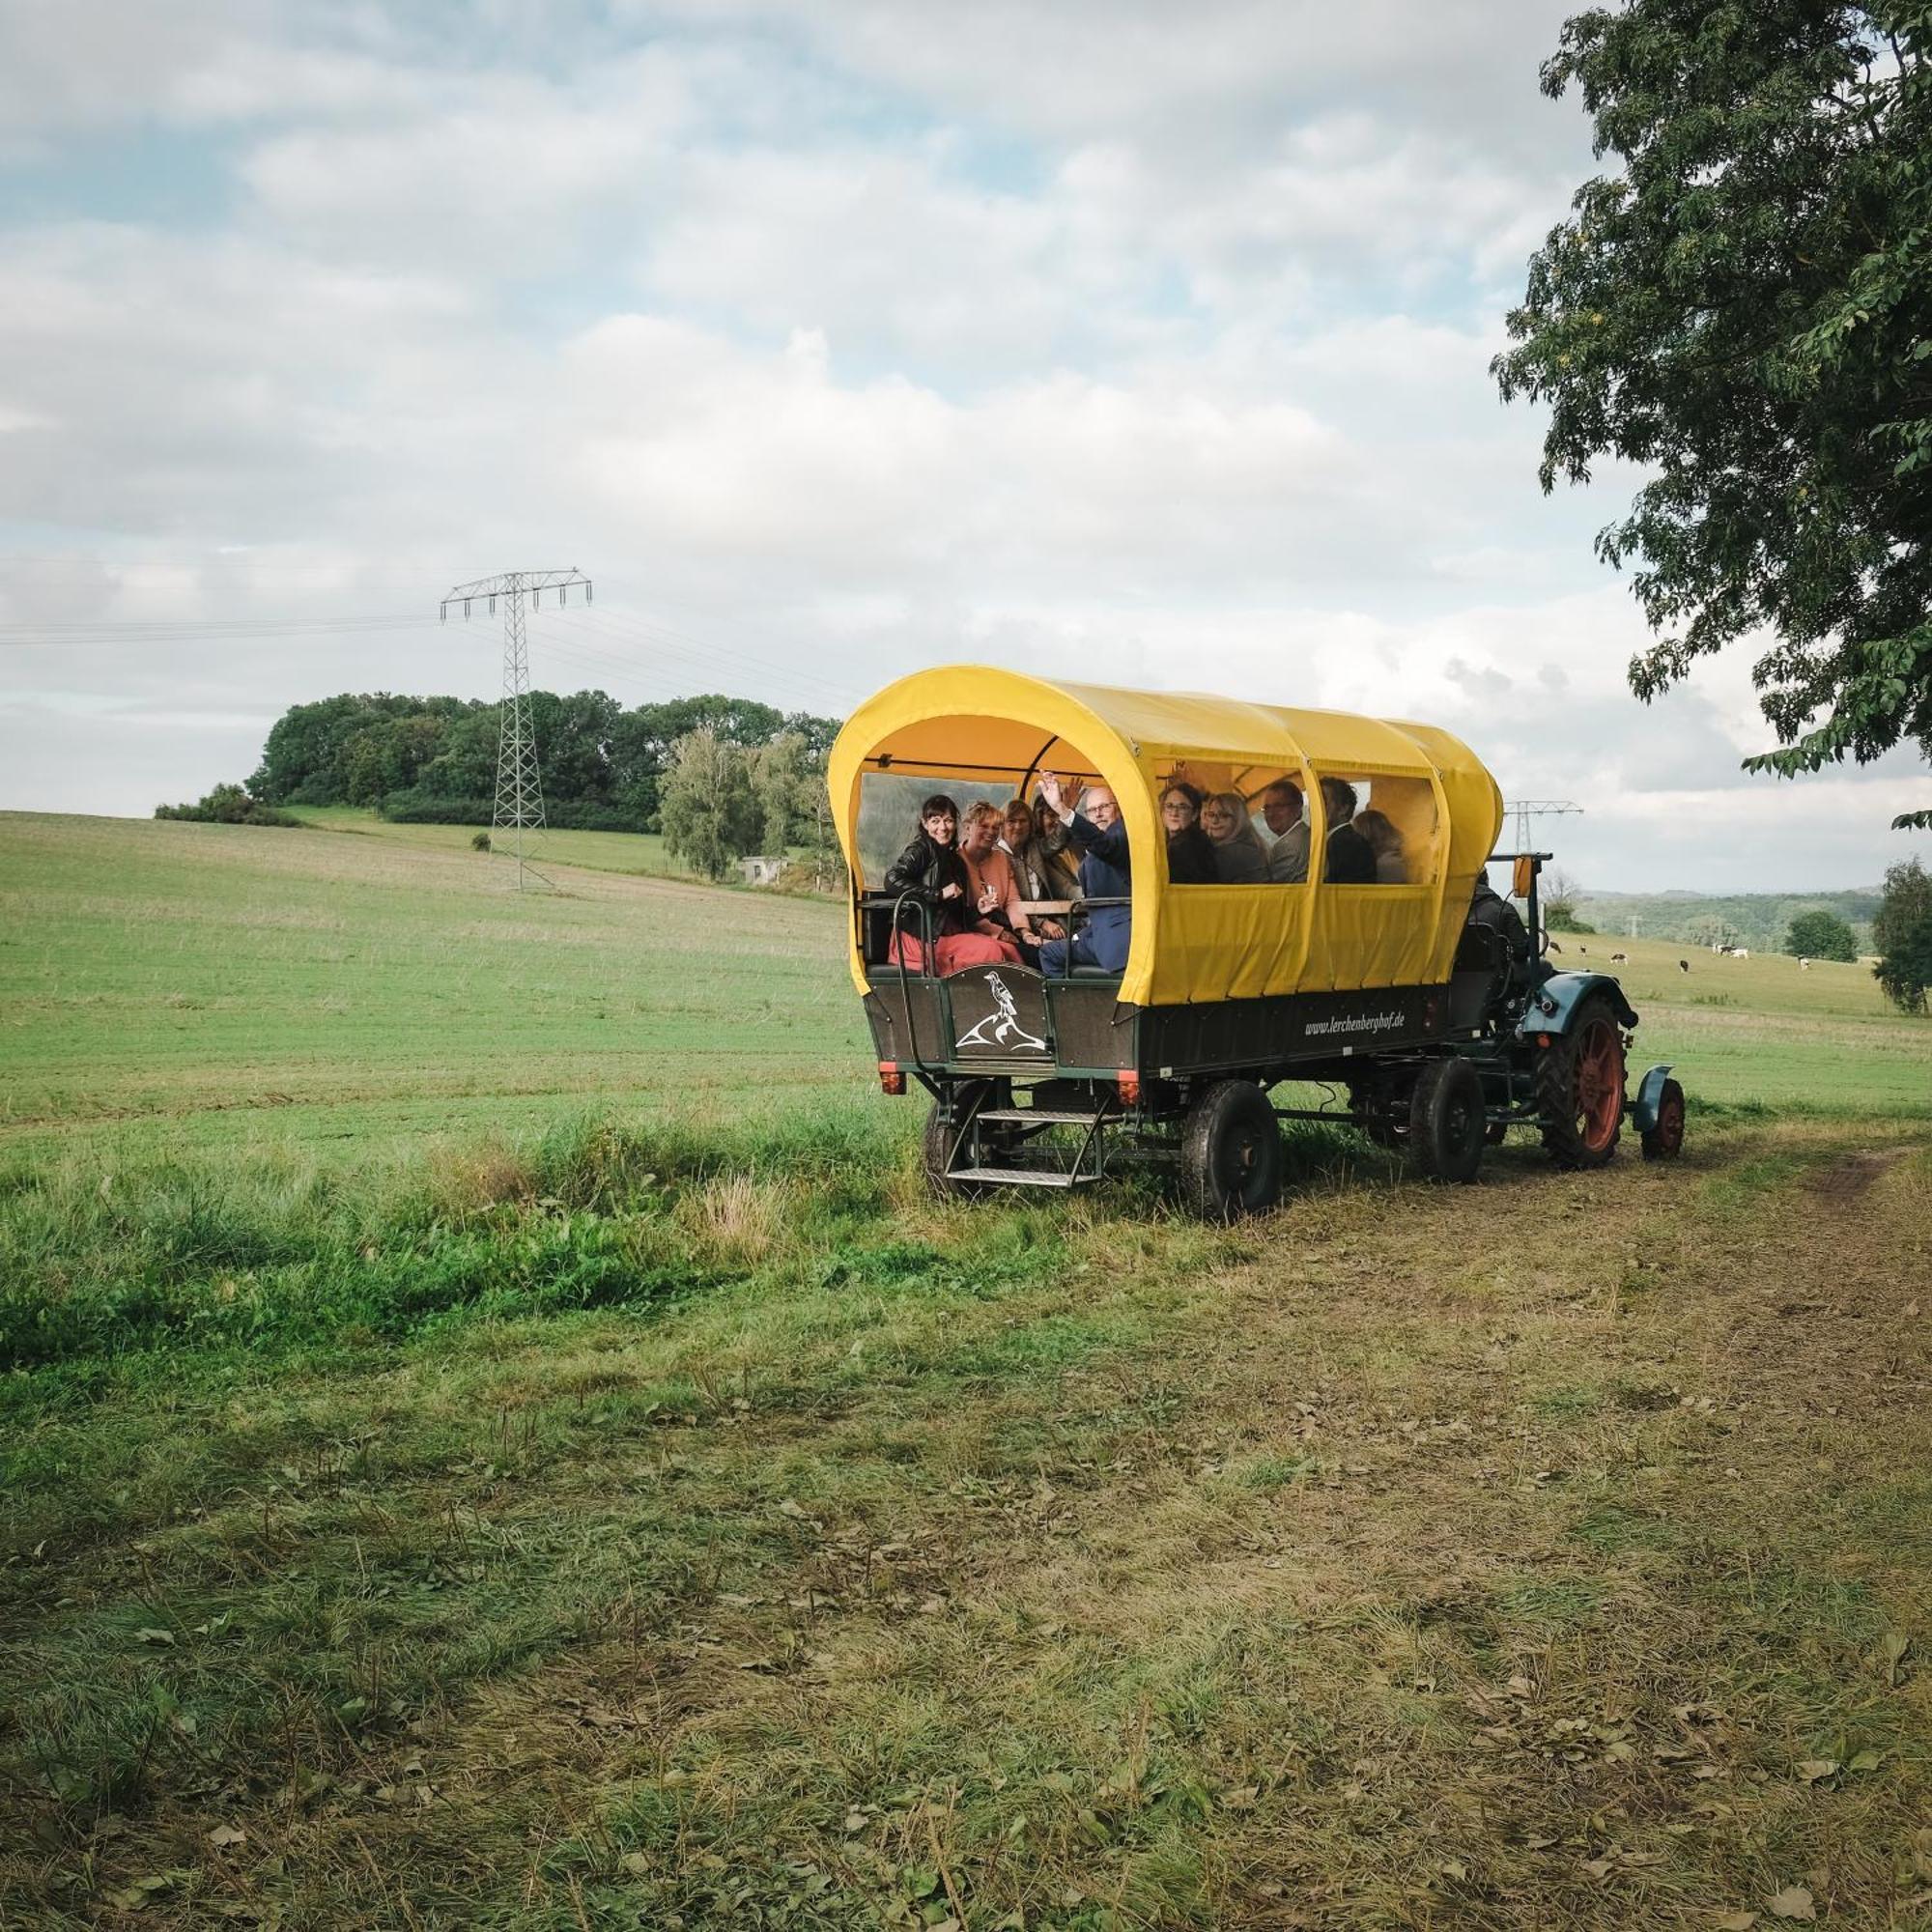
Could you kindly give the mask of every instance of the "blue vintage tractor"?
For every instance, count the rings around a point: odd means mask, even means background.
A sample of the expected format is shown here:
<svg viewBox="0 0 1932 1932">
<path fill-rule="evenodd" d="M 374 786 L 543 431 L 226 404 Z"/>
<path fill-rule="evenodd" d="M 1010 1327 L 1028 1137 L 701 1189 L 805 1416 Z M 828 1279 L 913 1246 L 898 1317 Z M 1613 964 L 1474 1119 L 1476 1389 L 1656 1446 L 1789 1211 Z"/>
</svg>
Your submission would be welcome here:
<svg viewBox="0 0 1932 1932">
<path fill-rule="evenodd" d="M 1614 975 L 1553 968 L 1541 920 L 1540 873 L 1548 852 L 1495 854 L 1513 866 L 1514 895 L 1527 902 L 1527 923 L 1510 902 L 1480 879 L 1451 980 L 1445 1041 L 1467 1073 L 1412 1069 L 1385 1060 L 1371 1065 L 1350 1082 L 1350 1117 L 1383 1146 L 1437 1149 L 1474 1141 L 1477 1104 L 1486 1143 L 1499 1145 L 1512 1128 L 1535 1128 L 1555 1163 L 1569 1169 L 1596 1168 L 1612 1158 L 1625 1122 L 1636 1128 L 1645 1159 L 1671 1159 L 1681 1151 L 1685 1131 L 1685 1096 L 1667 1063 L 1652 1065 L 1632 1090 L 1627 1073 L 1629 1032 L 1639 1020 Z M 1460 1107 L 1461 1119 L 1443 1123 L 1419 1117 L 1442 1104 Z M 1426 1162 L 1445 1179 L 1467 1178 L 1438 1157 Z"/>
</svg>

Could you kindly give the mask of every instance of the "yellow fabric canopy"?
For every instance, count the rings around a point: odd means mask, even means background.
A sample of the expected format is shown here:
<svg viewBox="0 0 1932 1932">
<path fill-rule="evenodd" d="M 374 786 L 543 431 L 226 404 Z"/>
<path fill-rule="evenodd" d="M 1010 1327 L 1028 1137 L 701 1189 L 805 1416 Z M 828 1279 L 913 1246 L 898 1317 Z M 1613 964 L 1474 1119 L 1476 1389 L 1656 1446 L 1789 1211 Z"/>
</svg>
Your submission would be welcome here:
<svg viewBox="0 0 1932 1932">
<path fill-rule="evenodd" d="M 1307 991 L 1446 982 L 1478 871 L 1502 825 L 1502 798 L 1492 777 L 1463 743 L 1436 727 L 1336 712 L 1265 706 L 1224 697 L 1055 683 L 995 668 L 960 666 L 917 672 L 882 690 L 851 715 L 830 753 L 828 783 L 842 846 L 859 887 L 867 887 L 857 838 L 863 781 L 869 771 L 971 781 L 1003 797 L 1022 790 L 1043 770 L 1098 778 L 1114 790 L 1130 841 L 1132 942 L 1119 996 L 1125 1005 L 1170 1005 Z M 1254 798 L 1271 778 L 1292 777 L 1304 790 L 1313 852 L 1320 854 L 1328 831 L 1316 780 L 1324 775 L 1370 782 L 1378 809 L 1390 810 L 1421 882 L 1403 885 L 1169 885 L 1157 791 L 1175 774 Z M 850 961 L 856 985 L 867 986 L 855 925 Z"/>
</svg>

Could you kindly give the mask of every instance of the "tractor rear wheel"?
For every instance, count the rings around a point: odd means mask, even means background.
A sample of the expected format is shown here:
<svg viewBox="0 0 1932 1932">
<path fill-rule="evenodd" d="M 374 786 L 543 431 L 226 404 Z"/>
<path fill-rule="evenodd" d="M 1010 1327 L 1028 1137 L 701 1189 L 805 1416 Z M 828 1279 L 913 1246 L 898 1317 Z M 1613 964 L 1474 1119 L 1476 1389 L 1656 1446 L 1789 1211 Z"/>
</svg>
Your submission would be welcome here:
<svg viewBox="0 0 1932 1932">
<path fill-rule="evenodd" d="M 1282 1192 L 1283 1153 L 1279 1125 L 1265 1094 L 1251 1081 L 1225 1079 L 1206 1089 L 1189 1107 L 1182 1128 L 1179 1165 L 1180 1192 L 1189 1211 L 1208 1221 L 1229 1222 L 1274 1208 Z"/>
<path fill-rule="evenodd" d="M 1004 1079 L 961 1082 L 952 1090 L 950 1112 L 940 1097 L 932 1101 L 922 1137 L 923 1163 L 929 1187 L 939 1198 L 975 1199 L 986 1191 L 983 1183 L 959 1180 L 951 1177 L 961 1136 L 960 1122 L 985 1109 L 1011 1106 L 1011 1083 Z M 980 1128 L 982 1143 L 994 1136 L 996 1127 Z"/>
<path fill-rule="evenodd" d="M 1674 1159 L 1680 1154 L 1685 1137 L 1686 1108 L 1683 1088 L 1674 1078 L 1666 1078 L 1662 1084 L 1653 1125 L 1641 1134 L 1641 1147 L 1646 1160 Z"/>
<path fill-rule="evenodd" d="M 1538 1054 L 1534 1071 L 1535 1094 L 1544 1146 L 1558 1166 L 1573 1170 L 1603 1166 L 1614 1156 L 1622 1117 L 1626 1071 L 1623 1039 L 1615 1009 L 1602 994 L 1589 994 L 1579 1003 L 1568 1031 Z"/>
<path fill-rule="evenodd" d="M 1480 1076 L 1465 1059 L 1448 1058 L 1430 1062 L 1418 1077 L 1411 1096 L 1409 1145 L 1414 1167 L 1425 1179 L 1457 1183 L 1473 1182 L 1479 1170 L 1486 1139 L 1485 1108 Z"/>
</svg>

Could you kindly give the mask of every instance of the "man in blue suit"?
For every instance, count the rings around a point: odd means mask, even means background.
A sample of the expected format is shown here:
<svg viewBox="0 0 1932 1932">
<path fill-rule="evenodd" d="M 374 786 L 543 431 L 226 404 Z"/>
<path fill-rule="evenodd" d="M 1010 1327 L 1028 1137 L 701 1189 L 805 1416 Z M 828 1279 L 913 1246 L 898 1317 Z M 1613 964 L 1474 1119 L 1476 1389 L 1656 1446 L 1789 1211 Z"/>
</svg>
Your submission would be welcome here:
<svg viewBox="0 0 1932 1932">
<path fill-rule="evenodd" d="M 1128 841 L 1115 797 L 1108 787 L 1096 784 L 1086 789 L 1078 812 L 1064 799 L 1062 781 L 1055 773 L 1040 774 L 1039 792 L 1068 830 L 1070 841 L 1080 850 L 1079 884 L 1083 898 L 1128 898 L 1131 890 Z M 1098 967 L 1115 974 L 1124 970 L 1129 947 L 1130 908 L 1126 904 L 1097 907 L 1088 914 L 1072 940 L 1046 940 L 1040 947 L 1040 971 L 1051 978 L 1065 974 L 1070 965 Z"/>
</svg>

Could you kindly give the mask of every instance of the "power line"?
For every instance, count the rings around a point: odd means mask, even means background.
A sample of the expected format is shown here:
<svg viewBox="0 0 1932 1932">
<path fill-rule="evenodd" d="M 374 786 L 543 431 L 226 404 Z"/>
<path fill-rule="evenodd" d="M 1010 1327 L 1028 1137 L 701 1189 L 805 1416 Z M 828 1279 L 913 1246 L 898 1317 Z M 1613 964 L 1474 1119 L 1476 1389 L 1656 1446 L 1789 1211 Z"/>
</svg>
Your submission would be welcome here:
<svg viewBox="0 0 1932 1932">
<path fill-rule="evenodd" d="M 708 657 L 723 657 L 806 686 L 837 694 L 841 704 L 847 701 L 844 689 L 809 671 L 777 664 L 739 647 L 720 647 L 650 619 L 603 611 L 596 613 L 593 622 L 625 626 L 659 639 L 668 638 L 689 645 Z"/>
<path fill-rule="evenodd" d="M 1544 816 L 1560 815 L 1581 815 L 1585 809 L 1570 800 L 1518 800 L 1506 806 L 1506 810 L 1516 816 L 1518 831 L 1518 850 L 1526 852 L 1532 849 L 1531 821 Z"/>
<path fill-rule="evenodd" d="M 79 647 L 214 641 L 231 642 L 330 638 L 426 628 L 430 620 L 416 611 L 324 617 L 289 616 L 233 619 L 178 618 L 52 620 L 26 625 L 0 624 L 0 647 Z M 598 610 L 593 615 L 557 618 L 577 635 L 576 650 L 590 659 L 634 672 L 641 667 L 622 650 L 627 643 L 649 644 L 653 657 L 709 676 L 735 668 L 781 682 L 808 704 L 849 707 L 850 690 L 798 668 L 779 665 L 750 652 L 708 643 L 648 619 Z M 471 602 L 481 600 L 494 611 L 490 592 L 473 584 L 453 590 L 449 603 L 457 603 L 468 588 Z M 618 649 L 600 651 L 586 639 L 593 637 Z"/>
<path fill-rule="evenodd" d="M 380 615 L 316 618 L 95 620 L 51 621 L 25 625 L 0 624 L 0 645 L 15 647 L 99 645 L 205 641 L 246 641 L 275 638 L 322 637 L 427 628 L 430 620 L 416 612 L 393 616 Z"/>
<path fill-rule="evenodd" d="M 649 646 L 653 659 L 667 659 L 714 677 L 722 670 L 752 674 L 789 685 L 795 695 L 810 704 L 835 703 L 841 711 L 850 705 L 848 691 L 811 673 L 778 666 L 737 649 L 698 644 L 694 650 L 681 650 L 649 628 L 601 610 L 590 619 L 575 617 L 562 620 L 571 630 L 598 637 L 621 649 L 629 642 Z M 633 661 L 612 655 L 612 662 L 628 667 Z M 592 651 L 597 647 L 580 643 L 577 648 Z"/>
<path fill-rule="evenodd" d="M 600 628 L 588 634 L 616 645 L 615 650 L 582 641 L 582 624 L 577 620 L 569 620 L 569 631 L 579 634 L 577 640 L 566 646 L 584 662 L 634 673 L 644 668 L 639 659 L 628 653 L 628 639 Z M 727 653 L 707 660 L 639 637 L 639 644 L 649 642 L 652 662 L 677 667 L 706 682 L 716 682 L 722 673 L 731 675 L 731 666 Z M 823 698 L 808 693 L 801 683 L 794 690 L 794 696 L 810 696 L 810 702 L 824 702 Z M 546 626 L 546 634 L 555 648 L 556 627 Z M 768 673 L 759 668 L 755 674 L 761 678 L 783 674 Z"/>
</svg>

